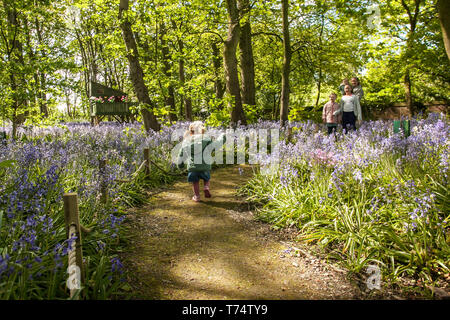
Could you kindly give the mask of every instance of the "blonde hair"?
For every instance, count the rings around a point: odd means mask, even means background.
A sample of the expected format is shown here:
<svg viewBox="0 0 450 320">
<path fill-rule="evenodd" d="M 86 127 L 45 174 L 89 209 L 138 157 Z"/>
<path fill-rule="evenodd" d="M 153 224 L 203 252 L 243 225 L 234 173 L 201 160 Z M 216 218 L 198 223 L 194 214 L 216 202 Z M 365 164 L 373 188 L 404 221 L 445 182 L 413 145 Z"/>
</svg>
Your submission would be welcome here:
<svg viewBox="0 0 450 320">
<path fill-rule="evenodd" d="M 190 135 L 203 134 L 205 133 L 205 128 L 202 121 L 195 121 L 191 123 L 190 122 L 189 128 L 186 132 L 184 136 L 185 138 Z"/>
</svg>

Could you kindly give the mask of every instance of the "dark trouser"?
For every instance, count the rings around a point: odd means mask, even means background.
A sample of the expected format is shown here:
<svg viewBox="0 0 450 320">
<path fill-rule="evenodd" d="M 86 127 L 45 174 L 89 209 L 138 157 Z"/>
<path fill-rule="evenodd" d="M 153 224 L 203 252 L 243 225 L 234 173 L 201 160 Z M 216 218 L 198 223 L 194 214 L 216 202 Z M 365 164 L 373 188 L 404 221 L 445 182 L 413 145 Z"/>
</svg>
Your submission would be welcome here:
<svg viewBox="0 0 450 320">
<path fill-rule="evenodd" d="M 329 136 L 333 131 L 336 132 L 337 126 L 337 125 L 332 124 L 334 125 L 327 124 L 328 134 Z"/>
<path fill-rule="evenodd" d="M 356 118 L 354 112 L 343 112 L 342 124 L 343 126 L 344 132 L 347 133 L 347 126 L 351 129 L 356 130 L 356 124 L 355 126 Z"/>
</svg>

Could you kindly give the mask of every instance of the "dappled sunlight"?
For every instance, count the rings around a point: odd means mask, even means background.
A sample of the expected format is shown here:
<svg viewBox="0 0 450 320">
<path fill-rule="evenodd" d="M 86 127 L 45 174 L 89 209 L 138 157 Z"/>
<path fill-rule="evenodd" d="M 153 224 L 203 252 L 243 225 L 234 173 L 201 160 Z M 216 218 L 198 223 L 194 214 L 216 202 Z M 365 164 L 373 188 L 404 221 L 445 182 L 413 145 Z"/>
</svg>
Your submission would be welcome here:
<svg viewBox="0 0 450 320">
<path fill-rule="evenodd" d="M 353 298 L 356 291 L 348 290 L 340 291 L 334 283 L 317 285 L 314 281 L 300 281 L 305 270 L 311 269 L 308 265 L 300 260 L 294 263 L 283 254 L 287 247 L 275 239 L 267 231 L 263 232 L 249 224 L 238 222 L 230 214 L 243 201 L 235 195 L 235 187 L 247 179 L 246 175 L 239 175 L 231 166 L 213 171 L 212 179 L 215 183 L 211 190 L 218 195 L 204 202 L 196 203 L 188 196 L 191 192 L 188 183 L 180 183 L 152 198 L 150 206 L 142 209 L 141 216 L 146 219 L 145 227 L 149 232 L 141 233 L 136 241 L 136 245 L 129 254 L 126 264 L 135 275 L 139 282 L 146 283 L 145 289 L 139 284 L 139 291 L 145 297 L 161 299 L 296 299 Z M 228 184 L 221 183 L 226 176 Z M 235 211 L 239 216 L 247 213 Z"/>
</svg>

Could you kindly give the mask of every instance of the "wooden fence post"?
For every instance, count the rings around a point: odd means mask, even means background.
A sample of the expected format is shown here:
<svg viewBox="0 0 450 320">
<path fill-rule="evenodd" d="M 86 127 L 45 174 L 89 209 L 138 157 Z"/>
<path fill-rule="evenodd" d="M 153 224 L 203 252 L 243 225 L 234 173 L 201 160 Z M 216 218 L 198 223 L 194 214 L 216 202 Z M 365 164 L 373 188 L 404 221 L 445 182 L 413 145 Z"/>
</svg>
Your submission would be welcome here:
<svg viewBox="0 0 450 320">
<path fill-rule="evenodd" d="M 98 161 L 100 162 L 99 163 L 100 181 L 101 203 L 106 204 L 108 201 L 108 196 L 107 187 L 105 179 L 105 173 L 107 161 L 106 159 L 102 159 Z"/>
<path fill-rule="evenodd" d="M 292 138 L 292 127 L 289 127 L 287 133 L 287 142 L 290 142 Z"/>
<path fill-rule="evenodd" d="M 150 175 L 150 161 L 149 152 L 149 148 L 144 148 L 144 152 L 145 168 L 145 175 L 148 176 Z"/>
<path fill-rule="evenodd" d="M 69 267 L 74 264 L 80 269 L 81 284 L 85 283 L 84 282 L 84 271 L 83 264 L 81 230 L 80 228 L 77 193 L 67 193 L 63 195 L 64 207 L 65 221 L 66 231 L 66 235 L 68 239 L 75 235 L 77 238 L 75 242 L 76 243 L 72 243 L 72 250 L 69 250 Z M 76 290 L 74 289 L 70 289 L 71 297 L 75 294 Z"/>
</svg>

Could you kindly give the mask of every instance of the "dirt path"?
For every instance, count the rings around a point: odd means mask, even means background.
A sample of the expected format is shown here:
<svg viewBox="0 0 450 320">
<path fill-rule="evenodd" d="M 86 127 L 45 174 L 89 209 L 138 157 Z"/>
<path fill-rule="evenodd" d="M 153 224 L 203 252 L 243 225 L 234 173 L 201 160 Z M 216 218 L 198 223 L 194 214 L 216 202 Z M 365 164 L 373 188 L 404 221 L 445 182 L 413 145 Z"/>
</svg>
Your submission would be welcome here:
<svg viewBox="0 0 450 320">
<path fill-rule="evenodd" d="M 271 230 L 269 225 L 255 221 L 244 201 L 235 194 L 236 188 L 244 183 L 251 175 L 251 167 L 243 167 L 243 175 L 239 174 L 238 166 L 229 166 L 212 172 L 211 187 L 212 199 L 206 199 L 202 196 L 202 202 L 196 203 L 191 200 L 192 194 L 190 186 L 184 179 L 151 198 L 150 204 L 131 213 L 131 232 L 135 234 L 127 251 L 123 258 L 125 266 L 133 276 L 129 280 L 136 298 L 151 299 L 347 299 L 358 299 L 361 295 L 359 288 L 346 279 L 344 274 L 325 262 L 310 255 L 301 249 L 297 252 L 298 244 L 289 241 L 278 232 Z"/>
</svg>

